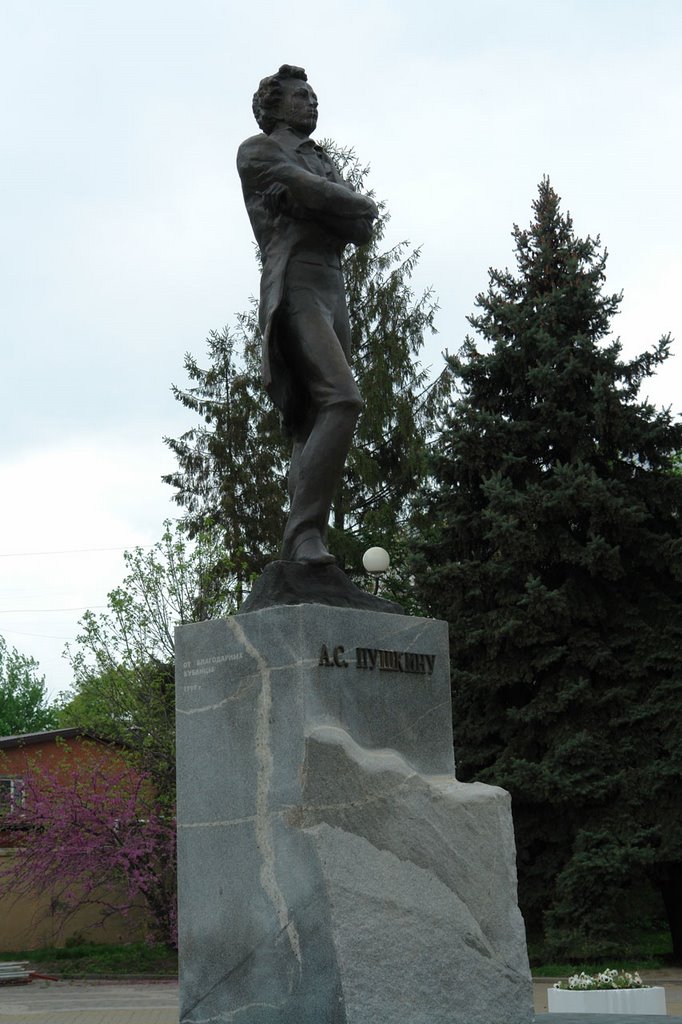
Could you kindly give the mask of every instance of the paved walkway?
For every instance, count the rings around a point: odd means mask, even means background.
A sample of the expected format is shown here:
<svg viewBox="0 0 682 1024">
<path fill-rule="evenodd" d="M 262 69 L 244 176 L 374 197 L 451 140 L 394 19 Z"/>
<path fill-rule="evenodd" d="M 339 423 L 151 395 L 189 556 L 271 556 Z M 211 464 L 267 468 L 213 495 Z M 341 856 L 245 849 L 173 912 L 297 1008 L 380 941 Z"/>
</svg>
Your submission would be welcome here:
<svg viewBox="0 0 682 1024">
<path fill-rule="evenodd" d="M 0 986 L 0 1024 L 178 1024 L 178 982 L 129 983 L 57 982 L 35 980 L 25 985 Z"/>
<path fill-rule="evenodd" d="M 0 1024 L 178 1024 L 178 987 L 176 982 L 55 982 L 37 980 L 25 985 L 0 985 Z M 546 991 L 554 979 L 536 979 L 534 986 L 534 1000 L 537 1024 L 650 1024 L 665 1020 L 666 1024 L 682 1024 L 682 978 L 665 977 L 666 972 L 647 972 L 645 981 L 665 985 L 668 1013 L 666 1018 L 646 1016 L 547 1014 Z"/>
</svg>

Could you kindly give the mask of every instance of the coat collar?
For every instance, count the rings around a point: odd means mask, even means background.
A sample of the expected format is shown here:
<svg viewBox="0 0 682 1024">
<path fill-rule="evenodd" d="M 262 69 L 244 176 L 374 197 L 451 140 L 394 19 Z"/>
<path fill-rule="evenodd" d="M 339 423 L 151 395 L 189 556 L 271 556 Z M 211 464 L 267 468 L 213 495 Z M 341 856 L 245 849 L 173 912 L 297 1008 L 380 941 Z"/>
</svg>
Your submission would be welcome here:
<svg viewBox="0 0 682 1024">
<path fill-rule="evenodd" d="M 284 148 L 291 151 L 302 150 L 309 150 L 313 148 L 322 155 L 325 151 L 311 138 L 301 139 L 287 124 L 280 124 L 271 132 L 269 138 L 276 142 Z"/>
</svg>

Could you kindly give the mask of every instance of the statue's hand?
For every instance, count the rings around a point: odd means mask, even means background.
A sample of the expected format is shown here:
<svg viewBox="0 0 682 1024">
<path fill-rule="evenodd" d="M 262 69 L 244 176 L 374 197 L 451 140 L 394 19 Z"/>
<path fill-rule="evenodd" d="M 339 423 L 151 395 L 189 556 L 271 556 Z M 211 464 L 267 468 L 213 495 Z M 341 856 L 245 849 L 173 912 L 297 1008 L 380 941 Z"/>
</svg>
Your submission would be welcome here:
<svg viewBox="0 0 682 1024">
<path fill-rule="evenodd" d="M 364 216 L 368 218 L 372 221 L 378 218 L 379 212 L 378 208 L 376 204 L 368 195 L 364 197 L 369 205 L 369 212 Z"/>
<path fill-rule="evenodd" d="M 352 223 L 352 230 L 348 231 L 349 240 L 360 245 L 365 244 L 370 241 L 373 231 L 375 217 L 373 215 L 356 218 Z"/>
<path fill-rule="evenodd" d="M 291 205 L 291 196 L 288 188 L 279 182 L 275 182 L 266 189 L 262 194 L 264 204 L 269 212 L 274 216 L 286 211 Z"/>
</svg>

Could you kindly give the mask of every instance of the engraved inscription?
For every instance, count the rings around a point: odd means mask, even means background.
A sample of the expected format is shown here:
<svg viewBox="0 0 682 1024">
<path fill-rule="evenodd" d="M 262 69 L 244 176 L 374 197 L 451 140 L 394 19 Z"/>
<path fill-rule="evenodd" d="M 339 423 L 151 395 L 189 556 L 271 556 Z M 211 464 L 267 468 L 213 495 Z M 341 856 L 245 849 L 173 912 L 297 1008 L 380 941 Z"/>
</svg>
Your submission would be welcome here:
<svg viewBox="0 0 682 1024">
<path fill-rule="evenodd" d="M 318 663 L 319 667 L 336 667 L 347 668 L 349 663 L 344 657 L 344 648 L 341 644 L 334 647 L 330 656 L 327 645 L 323 644 L 321 650 L 320 657 Z"/>
<path fill-rule="evenodd" d="M 431 675 L 434 670 L 436 655 L 425 653 L 358 647 L 356 651 L 356 667 L 365 670 L 377 670 L 385 672 L 396 672 L 425 675 Z"/>
<path fill-rule="evenodd" d="M 426 653 L 358 647 L 355 652 L 355 667 L 362 670 L 386 672 L 396 672 L 432 676 L 437 655 Z M 330 645 L 322 643 L 318 666 L 331 668 L 336 667 L 347 668 L 349 663 L 345 656 L 345 650 L 342 645 L 332 646 L 330 654 Z"/>
<path fill-rule="evenodd" d="M 182 675 L 183 679 L 210 675 L 215 673 L 217 666 L 230 662 L 234 662 L 243 659 L 243 651 L 201 658 L 191 661 L 184 661 L 182 664 Z M 195 684 L 194 686 L 188 685 L 182 687 L 185 692 L 192 692 L 192 690 L 199 689 L 199 684 Z"/>
</svg>

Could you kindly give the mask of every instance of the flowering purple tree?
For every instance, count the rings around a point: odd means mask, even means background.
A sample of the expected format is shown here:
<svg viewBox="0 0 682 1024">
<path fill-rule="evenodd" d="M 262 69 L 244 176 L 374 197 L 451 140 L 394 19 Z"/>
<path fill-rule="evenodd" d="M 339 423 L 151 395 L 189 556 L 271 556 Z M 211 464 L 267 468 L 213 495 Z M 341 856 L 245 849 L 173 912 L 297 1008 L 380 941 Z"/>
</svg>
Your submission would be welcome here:
<svg viewBox="0 0 682 1024">
<path fill-rule="evenodd" d="M 35 764 L 25 778 L 23 806 L 15 807 L 2 824 L 11 827 L 16 838 L 16 854 L 0 872 L 0 894 L 29 895 L 50 891 L 66 916 L 84 904 L 100 906 L 103 920 L 112 913 L 128 914 L 134 907 L 146 907 L 150 924 L 150 938 L 176 946 L 177 934 L 175 821 L 164 815 L 145 774 L 106 753 L 75 765 L 70 763 L 51 768 Z"/>
</svg>

